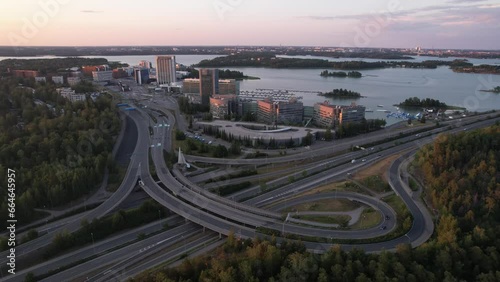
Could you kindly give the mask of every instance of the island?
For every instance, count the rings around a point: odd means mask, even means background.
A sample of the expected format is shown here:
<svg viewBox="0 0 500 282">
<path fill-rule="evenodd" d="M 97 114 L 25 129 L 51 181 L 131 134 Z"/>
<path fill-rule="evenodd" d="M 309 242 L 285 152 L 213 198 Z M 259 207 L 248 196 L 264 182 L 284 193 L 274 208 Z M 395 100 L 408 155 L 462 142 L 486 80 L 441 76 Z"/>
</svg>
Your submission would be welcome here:
<svg viewBox="0 0 500 282">
<path fill-rule="evenodd" d="M 476 66 L 471 65 L 467 66 L 462 66 L 452 67 L 453 72 L 466 73 L 489 74 L 493 74 L 500 75 L 500 66 L 496 65 L 489 65 L 484 64 Z"/>
<path fill-rule="evenodd" d="M 414 98 L 409 98 L 407 99 L 403 102 L 399 104 L 394 105 L 394 106 L 398 106 L 404 108 L 428 108 L 443 109 L 447 109 L 460 110 L 465 108 L 454 106 L 450 106 L 445 103 L 438 100 L 429 98 L 421 99 L 417 97 L 412 97 Z"/>
<path fill-rule="evenodd" d="M 242 80 L 259 80 L 260 78 L 258 77 L 248 76 L 243 73 L 243 72 L 226 69 L 225 70 L 221 69 L 219 69 L 219 78 L 222 79 L 233 79 L 241 81 Z M 190 67 L 185 70 L 189 72 L 190 73 L 182 78 L 199 78 L 199 71 L 194 68 Z"/>
<path fill-rule="evenodd" d="M 318 94 L 318 96 L 322 96 L 330 98 L 345 99 L 352 99 L 352 98 L 356 99 L 363 98 L 360 93 L 353 91 L 352 91 L 345 89 L 333 89 L 331 92 L 321 93 Z"/>
<path fill-rule="evenodd" d="M 323 59 L 284 58 L 276 56 L 276 54 L 269 52 L 246 52 L 220 57 L 209 60 L 203 60 L 194 67 L 206 68 L 227 67 L 261 67 L 282 69 L 285 68 L 300 68 L 304 69 L 309 68 L 317 68 L 355 71 L 372 69 L 395 68 L 430 69 L 435 69 L 441 66 L 447 66 L 454 71 L 459 72 L 470 72 L 467 70 L 471 69 L 477 72 L 482 72 L 495 73 L 498 66 L 482 65 L 477 67 L 465 59 L 457 59 L 452 61 L 434 60 L 428 60 L 420 62 L 408 61 L 386 61 L 368 62 L 359 60 L 347 61 L 341 61 L 333 62 Z"/>
<path fill-rule="evenodd" d="M 500 93 L 500 86 L 498 86 L 494 88 L 489 90 L 482 90 L 480 91 L 485 92 L 498 93 L 496 94 Z"/>
<path fill-rule="evenodd" d="M 363 75 L 359 72 L 355 71 L 346 72 L 348 73 L 342 71 L 338 72 L 329 72 L 328 70 L 324 70 L 326 71 L 321 72 L 320 76 L 325 77 L 336 77 L 347 78 L 345 77 L 354 78 L 361 78 L 362 76 Z"/>
</svg>

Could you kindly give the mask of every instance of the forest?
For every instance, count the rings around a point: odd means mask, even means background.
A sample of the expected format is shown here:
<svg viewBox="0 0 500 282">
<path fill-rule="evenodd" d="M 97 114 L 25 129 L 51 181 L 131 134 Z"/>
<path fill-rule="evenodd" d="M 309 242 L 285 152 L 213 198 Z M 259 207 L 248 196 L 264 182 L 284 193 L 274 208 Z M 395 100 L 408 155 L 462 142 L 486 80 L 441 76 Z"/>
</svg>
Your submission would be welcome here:
<svg viewBox="0 0 500 282">
<path fill-rule="evenodd" d="M 169 269 L 165 268 L 142 273 L 132 281 L 340 281 L 500 281 L 500 237 L 500 212 L 498 203 L 500 199 L 499 170 L 500 172 L 500 124 L 492 127 L 471 132 L 465 132 L 453 137 L 448 135 L 439 136 L 434 144 L 424 146 L 418 153 L 413 164 L 422 176 L 425 184 L 425 193 L 438 215 L 435 232 L 429 241 L 414 249 L 407 244 L 399 245 L 394 253 L 385 251 L 377 254 L 369 254 L 359 250 L 348 252 L 343 251 L 340 246 L 334 246 L 324 254 L 320 255 L 307 252 L 300 242 L 285 242 L 278 245 L 275 240 L 265 241 L 257 239 L 240 240 L 236 234 L 230 234 L 225 245 L 208 255 L 186 260 L 178 267 Z"/>
<path fill-rule="evenodd" d="M 409 107 L 430 108 L 448 108 L 447 104 L 438 100 L 433 99 L 429 98 L 421 99 L 417 97 L 411 97 L 413 98 L 408 98 L 397 106 L 404 107 Z"/>
<path fill-rule="evenodd" d="M 116 62 L 108 62 L 108 60 L 104 58 L 92 58 L 94 59 L 86 58 L 71 57 L 67 58 L 47 59 L 8 59 L 0 61 L 0 74 L 7 75 L 7 69 L 16 70 L 34 70 L 39 71 L 42 76 L 66 70 L 73 67 L 81 67 L 85 65 L 109 65 L 113 69 L 118 67 L 127 66 L 127 64 L 123 64 Z"/>
<path fill-rule="evenodd" d="M 338 72 L 330 72 L 327 70 L 326 70 L 322 72 L 321 71 L 320 76 L 325 77 L 339 77 L 346 78 L 344 77 L 355 78 L 361 78 L 362 76 L 363 75 L 359 72 L 355 71 L 346 72 L 348 73 L 342 71 Z"/>
<path fill-rule="evenodd" d="M 435 69 L 440 66 L 449 66 L 452 70 L 472 67 L 472 64 L 466 60 L 459 59 L 451 61 L 435 60 L 428 60 L 420 62 L 406 61 L 385 61 L 369 62 L 357 60 L 355 61 L 337 61 L 333 62 L 322 59 L 312 59 L 290 58 L 277 57 L 274 53 L 242 53 L 240 54 L 230 55 L 223 57 L 218 57 L 211 60 L 202 60 L 196 67 L 258 67 L 281 68 L 330 68 L 344 70 L 359 70 L 389 68 L 418 68 Z M 482 69 L 499 68 L 496 66 L 482 65 Z"/>
<path fill-rule="evenodd" d="M 120 120 L 110 95 L 102 94 L 95 101 L 88 99 L 84 102 L 70 102 L 56 93 L 56 86 L 52 84 L 35 84 L 34 79 L 0 79 L 0 171 L 5 171 L 9 168 L 16 170 L 16 216 L 19 222 L 27 223 L 37 218 L 34 208 L 48 209 L 66 204 L 92 191 L 102 180 L 106 167 L 113 168 L 112 150 L 114 142 L 114 138 L 120 130 Z M 1 189 L 0 194 L 0 218 L 2 226 L 5 225 L 7 213 L 7 202 L 6 189 Z M 6 183 L 4 172 L 0 177 L 0 183 Z"/>
<path fill-rule="evenodd" d="M 319 96 L 323 96 L 331 98 L 360 98 L 362 97 L 360 93 L 353 91 L 340 88 L 342 89 L 334 89 L 330 92 L 322 93 L 318 94 Z"/>
<path fill-rule="evenodd" d="M 245 75 L 243 72 L 233 70 L 225 69 L 219 69 L 219 79 L 233 79 L 237 80 L 252 79 L 260 79 L 258 78 Z M 197 69 L 189 67 L 189 68 L 185 69 L 190 73 L 182 78 L 199 78 L 199 72 Z"/>
</svg>

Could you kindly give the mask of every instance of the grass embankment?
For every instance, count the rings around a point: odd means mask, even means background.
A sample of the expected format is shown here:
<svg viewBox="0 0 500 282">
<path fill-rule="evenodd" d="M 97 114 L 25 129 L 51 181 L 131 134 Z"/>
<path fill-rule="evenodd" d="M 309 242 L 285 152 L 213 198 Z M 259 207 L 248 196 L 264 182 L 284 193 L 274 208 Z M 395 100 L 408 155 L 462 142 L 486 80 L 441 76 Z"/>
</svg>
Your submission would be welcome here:
<svg viewBox="0 0 500 282">
<path fill-rule="evenodd" d="M 362 213 L 359 220 L 349 228 L 354 229 L 364 229 L 371 228 L 378 225 L 382 220 L 382 215 L 377 211 L 372 208 L 366 208 Z"/>
<path fill-rule="evenodd" d="M 300 216 L 295 216 L 293 217 L 302 220 L 304 220 L 321 223 L 329 224 L 333 224 L 344 225 L 350 221 L 351 217 L 347 215 L 298 215 Z"/>
<path fill-rule="evenodd" d="M 287 208 L 283 210 L 284 212 L 307 211 L 330 212 L 336 212 L 351 211 L 356 209 L 360 207 L 360 204 L 351 201 L 346 199 L 327 199 L 295 205 Z"/>
</svg>

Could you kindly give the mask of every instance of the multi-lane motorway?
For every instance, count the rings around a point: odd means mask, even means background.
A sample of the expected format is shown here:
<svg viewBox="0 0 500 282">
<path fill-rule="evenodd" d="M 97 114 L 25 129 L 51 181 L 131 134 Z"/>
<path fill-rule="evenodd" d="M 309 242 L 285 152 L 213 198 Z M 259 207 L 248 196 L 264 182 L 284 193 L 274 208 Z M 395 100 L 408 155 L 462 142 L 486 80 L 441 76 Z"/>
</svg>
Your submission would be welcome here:
<svg viewBox="0 0 500 282">
<path fill-rule="evenodd" d="M 254 198 L 244 203 L 238 203 L 209 193 L 189 180 L 177 169 L 169 170 L 163 159 L 163 150 L 171 145 L 172 127 L 156 127 L 151 137 L 147 129 L 151 123 L 149 115 L 141 111 L 132 111 L 127 113 L 138 129 L 138 141 L 124 180 L 117 192 L 98 208 L 67 224 L 64 228 L 70 231 L 78 230 L 82 218 L 92 219 L 103 216 L 113 209 L 127 197 L 139 179 L 143 180 L 142 188 L 154 199 L 174 212 L 192 222 L 221 234 L 235 232 L 245 238 L 252 238 L 257 235 L 267 237 L 255 231 L 260 227 L 303 236 L 343 239 L 359 239 L 376 237 L 389 233 L 396 223 L 394 211 L 386 204 L 372 197 L 352 193 L 318 194 L 293 199 L 279 203 L 271 210 L 260 208 L 265 205 L 290 197 L 328 181 L 345 178 L 346 174 L 377 160 L 379 153 L 386 155 L 412 150 L 391 164 L 389 175 L 389 184 L 407 205 L 414 218 L 412 228 L 405 236 L 385 242 L 366 244 L 342 245 L 347 249 L 355 247 L 362 248 L 367 251 L 379 251 L 383 249 L 394 249 L 399 243 L 411 243 L 416 246 L 424 242 L 431 236 L 433 229 L 432 220 L 427 210 L 412 198 L 400 177 L 399 169 L 403 160 L 413 153 L 415 148 L 432 141 L 436 133 L 450 131 L 445 128 L 430 130 L 431 136 L 397 146 L 375 153 L 370 156 L 369 152 L 357 152 L 341 155 L 336 159 L 319 162 L 309 168 L 331 166 L 332 168 Z M 336 230 L 297 225 L 282 219 L 276 211 L 284 205 L 288 205 L 332 197 L 345 198 L 358 201 L 373 207 L 390 218 L 382 224 L 388 228 L 382 229 L 378 226 L 364 230 Z M 336 142 L 335 146 L 325 147 L 299 154 L 273 158 L 272 162 L 288 162 L 300 160 L 306 157 L 311 159 L 347 149 L 351 146 L 352 140 Z M 263 165 L 267 160 L 257 159 L 239 159 L 235 160 L 206 158 L 187 156 L 190 161 L 240 165 Z M 61 276 L 51 276 L 48 281 L 64 281 L 73 273 L 80 273 L 103 265 L 98 263 L 99 258 L 60 273 Z M 168 111 L 166 117 L 157 117 L 162 123 L 179 124 L 179 115 L 175 103 L 163 102 L 156 104 L 149 104 L 149 108 L 175 109 L 175 116 Z M 52 235 L 46 235 L 29 243 L 18 246 L 18 252 L 21 256 L 48 244 L 52 239 Z M 393 135 L 395 133 L 381 132 L 363 138 L 363 142 L 376 142 Z M 321 252 L 330 248 L 330 244 L 311 242 L 305 242 L 306 247 L 312 251 Z M 150 174 L 149 161 L 149 149 L 160 183 L 153 180 Z M 113 272 L 101 272 L 94 275 L 91 280 L 104 281 L 113 276 Z M 472 129 L 493 124 L 493 119 L 467 126 Z M 366 156 L 367 162 L 351 164 L 345 160 Z M 117 261 L 123 254 L 112 252 L 105 259 L 109 261 Z M 213 240 L 216 235 L 208 234 L 198 240 Z M 125 269 L 128 262 L 122 262 L 114 269 Z M 194 232 L 194 230 L 186 231 L 187 225 L 181 225 L 179 232 Z M 169 237 L 159 237 L 151 240 L 162 240 L 173 239 L 175 235 Z M 409 136 L 398 141 L 411 141 L 415 137 Z M 147 265 L 135 268 L 136 272 L 147 268 Z M 449 132 L 455 132 L 462 129 L 456 129 Z M 178 127 L 183 128 L 186 124 L 182 124 Z"/>
</svg>

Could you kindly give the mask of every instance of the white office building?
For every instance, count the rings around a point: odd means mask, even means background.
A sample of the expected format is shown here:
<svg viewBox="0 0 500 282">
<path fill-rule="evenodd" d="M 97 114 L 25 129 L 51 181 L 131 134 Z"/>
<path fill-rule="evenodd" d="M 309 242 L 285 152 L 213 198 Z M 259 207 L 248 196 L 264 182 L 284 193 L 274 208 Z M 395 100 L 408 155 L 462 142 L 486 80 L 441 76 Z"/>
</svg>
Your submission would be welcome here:
<svg viewBox="0 0 500 282">
<path fill-rule="evenodd" d="M 156 59 L 156 70 L 157 82 L 159 85 L 166 84 L 170 84 L 176 82 L 176 67 L 175 56 L 157 56 Z"/>
<path fill-rule="evenodd" d="M 94 71 L 92 72 L 93 78 L 93 80 L 97 82 L 103 82 L 112 80 L 112 76 L 113 72 L 111 71 Z"/>
</svg>

